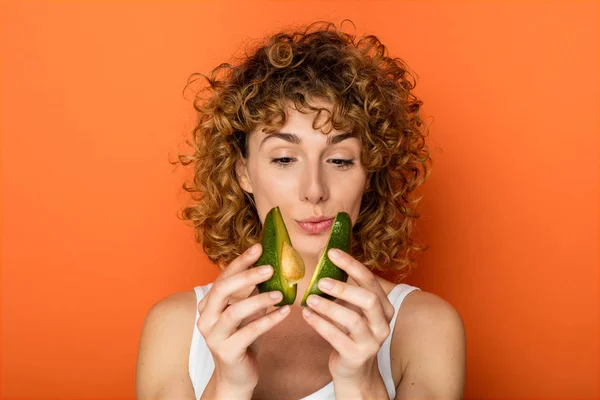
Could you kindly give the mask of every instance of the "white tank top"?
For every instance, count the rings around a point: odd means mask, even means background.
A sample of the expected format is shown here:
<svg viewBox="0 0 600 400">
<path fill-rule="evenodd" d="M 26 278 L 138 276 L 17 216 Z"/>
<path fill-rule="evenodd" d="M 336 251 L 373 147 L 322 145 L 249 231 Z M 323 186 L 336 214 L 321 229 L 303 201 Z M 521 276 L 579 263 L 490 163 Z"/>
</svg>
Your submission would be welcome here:
<svg viewBox="0 0 600 400">
<path fill-rule="evenodd" d="M 196 397 L 196 400 L 200 398 L 210 379 L 215 368 L 214 361 L 203 337 L 196 326 L 199 316 L 198 308 L 196 306 L 196 315 L 189 357 L 189 373 Z M 394 398 L 396 393 L 391 368 L 390 349 L 392 334 L 390 334 L 381 347 L 377 356 L 379 369 L 386 387 L 390 399 Z M 394 315 L 390 323 L 390 332 L 393 332 L 399 308 L 406 296 L 411 292 L 415 290 L 420 290 L 419 288 L 405 284 L 398 284 L 388 293 L 388 298 L 395 309 Z M 335 400 L 333 380 L 326 385 L 315 392 L 299 400 Z M 211 288 L 213 283 L 206 284 L 208 285 L 194 287 L 198 304 Z"/>
</svg>

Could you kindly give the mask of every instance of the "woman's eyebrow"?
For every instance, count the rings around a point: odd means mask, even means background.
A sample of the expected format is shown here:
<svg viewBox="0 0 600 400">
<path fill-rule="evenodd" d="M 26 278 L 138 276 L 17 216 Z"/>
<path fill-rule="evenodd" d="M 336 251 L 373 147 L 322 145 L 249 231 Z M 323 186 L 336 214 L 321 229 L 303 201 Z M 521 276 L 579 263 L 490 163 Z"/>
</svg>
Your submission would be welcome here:
<svg viewBox="0 0 600 400">
<path fill-rule="evenodd" d="M 344 140 L 357 137 L 356 133 L 352 132 L 348 132 L 340 134 L 334 136 L 330 135 L 328 135 L 327 142 L 326 140 L 327 145 L 331 145 L 336 144 Z"/>
<path fill-rule="evenodd" d="M 259 150 L 268 139 L 273 138 L 279 138 L 293 144 L 302 144 L 302 139 L 298 136 L 292 133 L 278 132 L 273 133 L 269 134 L 264 138 L 259 146 Z M 358 136 L 353 132 L 347 132 L 342 134 L 334 135 L 328 135 L 326 142 L 327 145 L 331 145 L 339 143 L 344 140 Z"/>
</svg>

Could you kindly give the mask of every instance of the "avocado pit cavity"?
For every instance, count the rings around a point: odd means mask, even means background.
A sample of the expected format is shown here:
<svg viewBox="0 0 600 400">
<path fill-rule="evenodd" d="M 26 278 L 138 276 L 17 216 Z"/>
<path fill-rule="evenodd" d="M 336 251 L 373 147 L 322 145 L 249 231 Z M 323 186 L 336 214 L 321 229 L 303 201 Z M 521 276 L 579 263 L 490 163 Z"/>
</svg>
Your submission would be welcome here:
<svg viewBox="0 0 600 400">
<path fill-rule="evenodd" d="M 283 242 L 281 258 L 281 265 L 283 277 L 289 286 L 292 286 L 302 280 L 305 274 L 305 265 L 300 255 L 295 248 L 286 242 Z"/>
</svg>

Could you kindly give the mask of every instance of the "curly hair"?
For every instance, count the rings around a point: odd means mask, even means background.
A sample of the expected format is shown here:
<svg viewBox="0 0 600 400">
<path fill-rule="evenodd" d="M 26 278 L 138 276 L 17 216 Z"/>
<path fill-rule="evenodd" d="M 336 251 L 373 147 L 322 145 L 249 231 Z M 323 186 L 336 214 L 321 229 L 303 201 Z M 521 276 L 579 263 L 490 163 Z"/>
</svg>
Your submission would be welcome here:
<svg viewBox="0 0 600 400">
<path fill-rule="evenodd" d="M 367 187 L 364 192 L 358 218 L 353 227 L 352 256 L 375 272 L 394 271 L 403 278 L 415 264 L 415 254 L 428 248 L 418 244 L 412 235 L 416 219 L 420 217 L 415 207 L 421 198 L 413 199 L 411 195 L 427 178 L 431 161 L 425 141 L 427 127 L 418 114 L 422 103 L 411 91 L 417 82 L 401 58 L 390 58 L 386 47 L 373 35 L 366 35 L 359 40 L 335 27 L 334 23 L 318 21 L 294 32 L 280 32 L 268 37 L 237 62 L 220 64 L 207 76 L 197 72 L 190 76 L 184 90 L 202 77 L 209 85 L 195 92 L 193 104 L 199 118 L 192 134 L 193 142 L 185 141 L 194 149 L 191 155 L 179 154 L 177 163 L 194 166 L 193 183 L 184 182 L 183 189 L 191 194 L 194 203 L 183 208 L 180 219 L 193 221 L 196 241 L 201 244 L 208 258 L 221 269 L 253 244 L 260 240 L 261 222 L 257 213 L 253 196 L 240 188 L 235 171 L 236 160 L 247 155 L 248 134 L 261 125 L 267 133 L 275 132 L 286 123 L 286 108 L 292 103 L 297 110 L 310 110 L 317 113 L 312 127 L 328 135 L 325 126 L 356 133 L 361 143 L 361 161 L 367 172 Z M 332 108 L 316 107 L 309 102 L 316 99 L 323 100 Z M 322 114 L 326 117 L 320 125 L 316 122 Z"/>
</svg>

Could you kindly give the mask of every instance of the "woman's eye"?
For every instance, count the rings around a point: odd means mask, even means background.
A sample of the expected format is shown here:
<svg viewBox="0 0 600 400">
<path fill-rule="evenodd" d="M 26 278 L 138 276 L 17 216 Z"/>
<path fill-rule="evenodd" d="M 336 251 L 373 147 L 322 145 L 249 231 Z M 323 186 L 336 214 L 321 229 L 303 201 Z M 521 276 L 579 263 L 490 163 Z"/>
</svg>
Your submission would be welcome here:
<svg viewBox="0 0 600 400">
<path fill-rule="evenodd" d="M 353 164 L 354 166 L 354 162 L 353 160 L 337 159 L 333 159 L 330 161 L 340 169 L 345 169 L 350 168 Z"/>
<path fill-rule="evenodd" d="M 290 166 L 297 159 L 290 157 L 284 157 L 280 158 L 274 158 L 270 161 L 280 167 L 284 168 Z M 347 169 L 353 166 L 354 162 L 353 160 L 337 159 L 332 159 L 328 161 L 333 164 L 339 169 Z"/>
<path fill-rule="evenodd" d="M 271 160 L 271 162 L 277 165 L 282 167 L 286 167 L 290 165 L 294 159 L 290 157 L 285 157 L 281 158 L 275 158 Z"/>
</svg>

